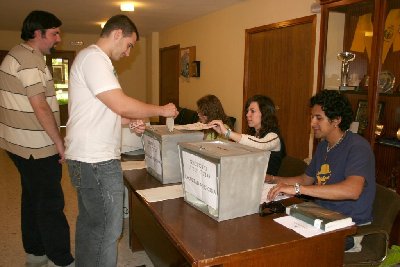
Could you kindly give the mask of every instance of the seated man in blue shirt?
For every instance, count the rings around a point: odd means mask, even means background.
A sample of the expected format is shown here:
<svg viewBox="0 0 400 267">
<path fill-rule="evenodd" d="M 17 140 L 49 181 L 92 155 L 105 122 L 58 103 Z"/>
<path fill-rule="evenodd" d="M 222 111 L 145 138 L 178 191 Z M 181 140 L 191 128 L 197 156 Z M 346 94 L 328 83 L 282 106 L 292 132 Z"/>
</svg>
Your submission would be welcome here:
<svg viewBox="0 0 400 267">
<path fill-rule="evenodd" d="M 331 210 L 337 211 L 351 218 L 358 225 L 367 224 L 372 221 L 372 206 L 375 196 L 376 187 L 375 180 L 375 162 L 374 155 L 368 142 L 362 137 L 349 131 L 353 116 L 352 108 L 347 98 L 337 91 L 323 90 L 311 98 L 310 102 L 311 112 L 311 124 L 315 138 L 321 139 L 310 164 L 303 175 L 295 177 L 279 177 L 267 175 L 264 181 L 278 184 L 268 193 L 268 199 L 273 200 L 280 192 L 295 195 L 307 195 L 315 198 L 316 203 Z M 349 237 L 346 241 L 346 251 L 354 246 L 354 239 Z"/>
</svg>

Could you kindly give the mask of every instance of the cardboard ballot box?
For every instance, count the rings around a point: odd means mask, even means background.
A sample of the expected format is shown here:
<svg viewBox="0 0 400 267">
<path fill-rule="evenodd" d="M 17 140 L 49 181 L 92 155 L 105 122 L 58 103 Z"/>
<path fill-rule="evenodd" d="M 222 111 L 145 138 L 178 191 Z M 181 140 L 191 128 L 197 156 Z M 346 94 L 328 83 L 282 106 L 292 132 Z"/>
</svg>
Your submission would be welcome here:
<svg viewBox="0 0 400 267">
<path fill-rule="evenodd" d="M 263 186 L 265 176 L 269 160 L 270 152 L 265 151 L 231 142 L 221 141 L 200 141 L 202 142 L 179 143 L 179 151 L 182 180 L 185 201 L 217 221 L 221 221 L 252 214 L 257 213 L 259 207 Z"/>
<path fill-rule="evenodd" d="M 177 142 L 190 142 L 203 140 L 204 132 L 196 131 L 182 131 L 174 129 L 173 132 L 169 132 L 165 125 L 152 125 L 146 128 L 143 137 L 143 145 L 145 153 L 145 160 L 148 172 L 163 184 L 174 183 L 181 182 L 181 177 Z"/>
</svg>

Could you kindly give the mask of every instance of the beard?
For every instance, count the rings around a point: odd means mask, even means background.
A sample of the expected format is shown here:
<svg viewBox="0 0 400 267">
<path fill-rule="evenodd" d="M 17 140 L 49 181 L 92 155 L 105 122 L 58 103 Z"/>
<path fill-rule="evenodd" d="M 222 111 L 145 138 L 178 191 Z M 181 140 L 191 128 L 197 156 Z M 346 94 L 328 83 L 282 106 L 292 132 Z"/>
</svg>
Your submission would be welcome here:
<svg viewBox="0 0 400 267">
<path fill-rule="evenodd" d="M 56 46 L 55 45 L 49 49 L 50 54 L 54 53 L 55 51 L 56 53 Z"/>
</svg>

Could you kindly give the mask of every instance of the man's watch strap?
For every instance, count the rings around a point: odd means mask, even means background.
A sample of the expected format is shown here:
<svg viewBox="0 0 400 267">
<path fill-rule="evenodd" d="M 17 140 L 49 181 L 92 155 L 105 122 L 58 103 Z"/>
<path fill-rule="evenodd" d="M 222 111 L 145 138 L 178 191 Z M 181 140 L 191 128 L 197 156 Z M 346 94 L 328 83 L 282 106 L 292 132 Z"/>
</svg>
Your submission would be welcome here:
<svg viewBox="0 0 400 267">
<path fill-rule="evenodd" d="M 297 196 L 301 195 L 300 190 L 300 184 L 299 183 L 295 183 L 294 185 L 295 195 Z"/>
</svg>

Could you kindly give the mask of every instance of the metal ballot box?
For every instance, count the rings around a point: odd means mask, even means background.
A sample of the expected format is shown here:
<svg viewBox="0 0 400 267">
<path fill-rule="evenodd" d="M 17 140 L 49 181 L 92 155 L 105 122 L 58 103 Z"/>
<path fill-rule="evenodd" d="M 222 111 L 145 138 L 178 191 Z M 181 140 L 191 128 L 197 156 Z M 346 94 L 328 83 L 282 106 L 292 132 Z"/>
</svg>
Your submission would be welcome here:
<svg viewBox="0 0 400 267">
<path fill-rule="evenodd" d="M 165 125 L 152 125 L 147 127 L 143 135 L 143 145 L 145 153 L 145 160 L 148 172 L 162 183 L 162 184 L 177 183 L 182 181 L 181 177 L 177 142 L 190 142 L 203 140 L 204 132 L 196 131 L 182 131 L 174 129 L 171 133 Z"/>
<path fill-rule="evenodd" d="M 191 205 L 217 221 L 221 221 L 243 216 L 253 214 L 258 212 L 265 176 L 269 160 L 270 152 L 265 151 L 232 142 L 222 141 L 200 141 L 202 142 L 178 143 L 179 149 L 180 163 L 182 175 L 182 182 L 184 194 L 184 200 Z"/>
</svg>

